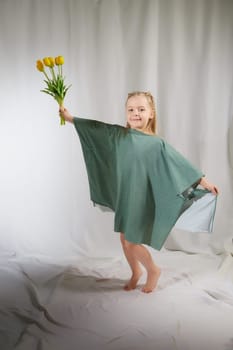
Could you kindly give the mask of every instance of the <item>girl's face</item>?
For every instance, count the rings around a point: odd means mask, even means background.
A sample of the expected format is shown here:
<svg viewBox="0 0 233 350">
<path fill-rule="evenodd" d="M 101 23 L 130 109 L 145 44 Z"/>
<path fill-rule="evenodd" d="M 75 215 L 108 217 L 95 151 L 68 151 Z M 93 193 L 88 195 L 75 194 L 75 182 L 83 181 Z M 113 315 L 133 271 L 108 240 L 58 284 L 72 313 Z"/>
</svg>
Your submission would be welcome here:
<svg viewBox="0 0 233 350">
<path fill-rule="evenodd" d="M 149 120 L 153 118 L 152 110 L 146 96 L 140 95 L 136 95 L 129 98 L 126 105 L 127 122 L 131 128 L 144 132 L 146 132 Z"/>
</svg>

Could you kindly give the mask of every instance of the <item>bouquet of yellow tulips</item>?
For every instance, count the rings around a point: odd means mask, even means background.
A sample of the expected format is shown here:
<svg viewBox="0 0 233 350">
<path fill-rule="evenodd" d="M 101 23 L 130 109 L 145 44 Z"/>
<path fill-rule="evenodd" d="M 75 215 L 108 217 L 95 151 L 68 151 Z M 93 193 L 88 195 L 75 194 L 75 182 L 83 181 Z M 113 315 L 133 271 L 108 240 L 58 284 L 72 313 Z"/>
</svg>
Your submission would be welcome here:
<svg viewBox="0 0 233 350">
<path fill-rule="evenodd" d="M 37 60 L 36 65 L 37 69 L 44 74 L 46 78 L 44 81 L 46 83 L 47 87 L 41 91 L 50 95 L 58 102 L 59 106 L 62 106 L 66 94 L 71 85 L 67 86 L 66 87 L 65 82 L 64 83 L 65 77 L 63 76 L 62 67 L 63 63 L 64 65 L 64 57 L 62 56 L 58 56 L 54 58 L 52 57 L 46 57 L 42 59 L 44 60 Z M 60 124 L 63 125 L 65 124 L 65 120 L 62 116 L 60 119 Z M 50 77 L 46 71 L 46 66 L 50 73 Z M 56 65 L 57 69 L 55 71 L 55 67 Z"/>
</svg>

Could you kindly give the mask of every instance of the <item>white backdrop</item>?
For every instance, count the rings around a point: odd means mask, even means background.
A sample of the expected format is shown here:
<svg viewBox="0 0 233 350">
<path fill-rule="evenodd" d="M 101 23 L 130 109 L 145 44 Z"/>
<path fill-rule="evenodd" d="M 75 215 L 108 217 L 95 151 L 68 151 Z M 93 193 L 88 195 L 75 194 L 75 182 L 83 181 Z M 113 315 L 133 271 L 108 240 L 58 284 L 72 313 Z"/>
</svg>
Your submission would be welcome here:
<svg viewBox="0 0 233 350">
<path fill-rule="evenodd" d="M 83 255 L 109 257 L 121 253 L 118 234 L 113 232 L 113 216 L 93 207 L 90 201 L 86 172 L 78 138 L 72 125 L 59 126 L 58 106 L 50 97 L 40 92 L 43 87 L 42 76 L 35 68 L 36 60 L 45 56 L 63 55 L 65 59 L 64 69 L 67 83 L 73 83 L 66 99 L 66 105 L 73 114 L 118 124 L 125 124 L 124 105 L 127 92 L 134 90 L 148 90 L 153 93 L 157 106 L 159 133 L 198 167 L 202 169 L 210 180 L 218 185 L 221 193 L 219 197 L 213 235 L 173 232 L 167 243 L 168 248 L 194 252 L 209 249 L 209 245 L 216 252 L 223 252 L 225 242 L 233 236 L 233 63 L 233 2 L 229 0 L 201 1 L 179 0 L 8 0 L 0 0 L 0 89 L 1 103 L 0 126 L 0 247 L 2 254 L 45 255 L 60 257 Z"/>
</svg>

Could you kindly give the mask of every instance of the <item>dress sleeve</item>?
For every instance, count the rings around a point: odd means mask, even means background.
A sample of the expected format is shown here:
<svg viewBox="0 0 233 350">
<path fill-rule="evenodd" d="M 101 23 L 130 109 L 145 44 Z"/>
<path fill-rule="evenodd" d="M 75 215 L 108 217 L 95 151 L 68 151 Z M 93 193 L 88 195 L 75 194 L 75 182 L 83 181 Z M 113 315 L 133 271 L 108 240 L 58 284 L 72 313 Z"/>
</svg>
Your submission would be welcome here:
<svg viewBox="0 0 233 350">
<path fill-rule="evenodd" d="M 117 130 L 120 126 L 110 124 L 95 120 L 87 119 L 76 117 L 74 117 L 74 125 L 77 132 L 79 136 L 82 146 L 90 150 L 97 150 L 97 147 L 101 151 L 105 151 L 109 152 L 112 148 L 114 142 L 113 142 L 117 132 Z"/>
<path fill-rule="evenodd" d="M 202 171 L 197 168 L 192 164 L 181 154 L 169 144 L 163 140 L 163 149 L 162 153 L 168 168 L 168 172 L 172 177 L 178 194 L 181 194 L 189 188 L 189 187 L 194 186 L 194 187 L 198 185 L 199 181 L 204 175 Z"/>
<path fill-rule="evenodd" d="M 116 139 L 124 128 L 118 125 L 109 124 L 99 121 L 74 117 L 74 126 L 79 136 L 87 171 L 91 199 L 95 205 L 96 203 L 114 210 L 116 194 L 116 154 L 115 149 Z"/>
</svg>

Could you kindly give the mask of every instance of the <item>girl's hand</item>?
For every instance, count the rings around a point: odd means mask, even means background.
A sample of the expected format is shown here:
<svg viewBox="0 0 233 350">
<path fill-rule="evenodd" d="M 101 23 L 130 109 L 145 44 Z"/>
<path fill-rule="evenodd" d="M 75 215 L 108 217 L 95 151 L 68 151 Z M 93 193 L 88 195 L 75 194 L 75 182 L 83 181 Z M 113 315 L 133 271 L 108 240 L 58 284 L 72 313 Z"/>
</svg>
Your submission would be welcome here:
<svg viewBox="0 0 233 350">
<path fill-rule="evenodd" d="M 206 189 L 210 191 L 214 194 L 217 195 L 219 194 L 219 190 L 218 189 L 215 185 L 211 183 L 204 177 L 202 177 L 200 182 L 199 184 Z"/>
<path fill-rule="evenodd" d="M 59 115 L 65 119 L 65 121 L 73 123 L 73 117 L 70 113 L 65 107 L 61 106 L 59 108 Z"/>
</svg>

